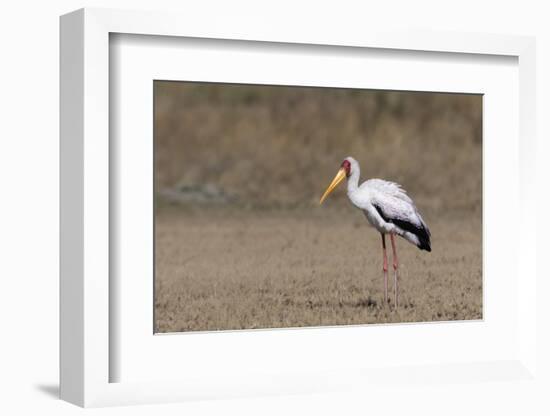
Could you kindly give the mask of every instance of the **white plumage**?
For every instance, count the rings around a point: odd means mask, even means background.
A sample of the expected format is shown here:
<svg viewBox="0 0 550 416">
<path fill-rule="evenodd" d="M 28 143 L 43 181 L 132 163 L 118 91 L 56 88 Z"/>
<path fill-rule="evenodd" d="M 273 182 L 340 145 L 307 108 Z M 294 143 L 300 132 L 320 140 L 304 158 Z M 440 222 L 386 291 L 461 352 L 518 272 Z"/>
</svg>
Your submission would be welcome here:
<svg viewBox="0 0 550 416">
<path fill-rule="evenodd" d="M 388 268 L 386 250 L 385 235 L 390 234 L 393 253 L 395 304 L 398 305 L 398 262 L 394 235 L 400 236 L 422 250 L 431 251 L 431 234 L 428 227 L 411 199 L 399 184 L 381 179 L 370 179 L 359 185 L 360 169 L 358 162 L 353 157 L 347 157 L 343 162 L 339 171 L 321 198 L 321 204 L 343 179 L 347 177 L 347 195 L 353 205 L 362 210 L 369 223 L 380 232 L 382 238 L 383 256 L 384 286 L 385 301 L 387 302 L 388 281 L 387 272 Z"/>
<path fill-rule="evenodd" d="M 405 191 L 399 184 L 381 179 L 371 179 L 364 182 L 359 186 L 360 168 L 358 162 L 351 157 L 345 159 L 350 165 L 350 172 L 348 178 L 348 186 L 347 193 L 350 200 L 356 207 L 362 209 L 369 223 L 383 234 L 397 234 L 421 249 L 431 251 L 430 232 L 426 224 L 414 204 Z"/>
</svg>

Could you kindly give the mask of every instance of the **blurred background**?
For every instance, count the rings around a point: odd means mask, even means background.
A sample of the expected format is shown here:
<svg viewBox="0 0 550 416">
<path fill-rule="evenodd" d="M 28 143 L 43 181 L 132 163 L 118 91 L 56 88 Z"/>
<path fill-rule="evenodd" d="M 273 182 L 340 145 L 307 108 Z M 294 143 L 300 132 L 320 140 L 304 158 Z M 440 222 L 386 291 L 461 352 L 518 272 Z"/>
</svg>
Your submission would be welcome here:
<svg viewBox="0 0 550 416">
<path fill-rule="evenodd" d="M 482 95 L 380 91 L 351 89 L 265 86 L 155 81 L 155 129 L 156 195 L 160 206 L 164 203 L 184 205 L 222 203 L 251 208 L 295 208 L 315 205 L 345 157 L 352 156 L 358 160 L 362 169 L 361 180 L 375 177 L 400 182 L 423 209 L 436 213 L 445 210 L 480 211 L 482 190 Z M 348 203 L 344 198 L 331 198 L 330 204 Z"/>
</svg>

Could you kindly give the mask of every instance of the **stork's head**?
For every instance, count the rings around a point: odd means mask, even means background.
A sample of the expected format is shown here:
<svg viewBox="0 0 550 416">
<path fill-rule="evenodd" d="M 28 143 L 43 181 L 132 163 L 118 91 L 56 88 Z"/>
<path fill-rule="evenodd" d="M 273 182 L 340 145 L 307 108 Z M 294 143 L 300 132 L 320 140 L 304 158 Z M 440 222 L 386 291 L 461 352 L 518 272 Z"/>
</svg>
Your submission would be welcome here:
<svg viewBox="0 0 550 416">
<path fill-rule="evenodd" d="M 344 179 L 344 178 L 348 178 L 352 175 L 358 173 L 359 167 L 358 163 L 355 159 L 351 157 L 347 157 L 343 161 L 339 170 L 329 186 L 328 187 L 323 195 L 320 200 L 321 205 L 326 198 Z"/>
</svg>

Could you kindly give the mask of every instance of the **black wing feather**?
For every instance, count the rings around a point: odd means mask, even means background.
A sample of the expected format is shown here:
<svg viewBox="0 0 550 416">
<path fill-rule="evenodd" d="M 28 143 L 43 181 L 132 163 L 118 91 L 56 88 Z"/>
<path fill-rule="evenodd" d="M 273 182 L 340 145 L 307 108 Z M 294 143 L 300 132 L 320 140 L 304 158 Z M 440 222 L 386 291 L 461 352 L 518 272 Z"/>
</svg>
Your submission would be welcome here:
<svg viewBox="0 0 550 416">
<path fill-rule="evenodd" d="M 384 213 L 380 206 L 373 204 L 374 208 L 376 209 L 379 214 L 386 222 L 394 224 L 403 230 L 411 233 L 417 236 L 420 244 L 418 246 L 419 249 L 424 250 L 431 252 L 430 231 L 421 221 L 421 225 L 419 226 L 413 223 L 403 219 L 391 218 L 384 214 Z"/>
</svg>

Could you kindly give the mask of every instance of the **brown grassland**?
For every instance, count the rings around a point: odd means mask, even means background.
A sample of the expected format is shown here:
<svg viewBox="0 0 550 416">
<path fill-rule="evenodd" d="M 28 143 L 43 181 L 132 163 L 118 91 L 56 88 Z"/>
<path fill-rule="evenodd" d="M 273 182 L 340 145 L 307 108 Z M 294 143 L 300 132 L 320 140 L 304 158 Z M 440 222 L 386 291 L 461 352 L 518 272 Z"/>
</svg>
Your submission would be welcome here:
<svg viewBox="0 0 550 416">
<path fill-rule="evenodd" d="M 420 93 L 155 82 L 155 331 L 164 332 L 478 319 L 482 318 L 482 182 L 481 97 L 476 95 Z M 320 207 L 317 201 L 345 156 L 352 155 L 362 164 L 362 179 L 377 177 L 400 182 L 415 201 L 432 232 L 432 253 L 424 252 L 398 238 L 400 262 L 400 308 L 384 304 L 380 236 L 346 197 L 343 185 Z"/>
</svg>

